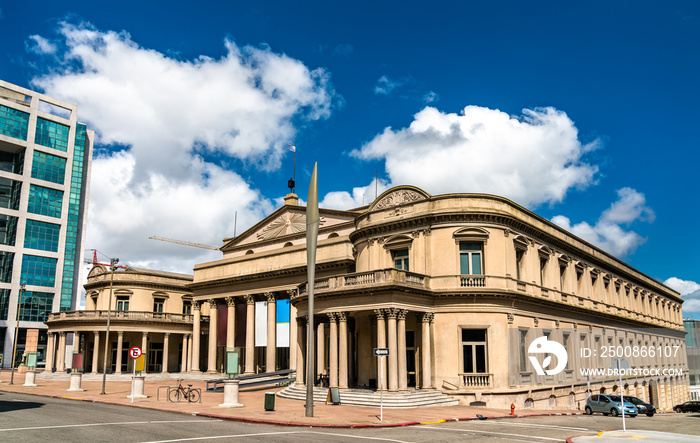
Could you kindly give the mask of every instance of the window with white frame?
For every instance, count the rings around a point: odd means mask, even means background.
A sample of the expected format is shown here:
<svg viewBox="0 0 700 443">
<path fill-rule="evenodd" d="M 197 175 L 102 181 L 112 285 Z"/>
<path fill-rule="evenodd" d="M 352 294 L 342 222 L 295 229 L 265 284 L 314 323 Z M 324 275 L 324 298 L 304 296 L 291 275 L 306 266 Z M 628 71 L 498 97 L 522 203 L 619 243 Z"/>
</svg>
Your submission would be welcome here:
<svg viewBox="0 0 700 443">
<path fill-rule="evenodd" d="M 399 249 L 391 251 L 394 267 L 395 268 L 400 270 L 409 271 L 409 251 L 407 247 L 403 249 Z"/>
<path fill-rule="evenodd" d="M 472 242 L 459 242 L 460 266 L 460 273 L 463 275 L 479 275 L 483 274 L 482 263 L 482 257 L 483 253 L 482 248 L 482 243 Z"/>
<path fill-rule="evenodd" d="M 462 372 L 467 374 L 472 373 L 487 373 L 487 333 L 486 329 L 468 329 L 464 328 L 461 330 L 462 356 Z"/>
</svg>

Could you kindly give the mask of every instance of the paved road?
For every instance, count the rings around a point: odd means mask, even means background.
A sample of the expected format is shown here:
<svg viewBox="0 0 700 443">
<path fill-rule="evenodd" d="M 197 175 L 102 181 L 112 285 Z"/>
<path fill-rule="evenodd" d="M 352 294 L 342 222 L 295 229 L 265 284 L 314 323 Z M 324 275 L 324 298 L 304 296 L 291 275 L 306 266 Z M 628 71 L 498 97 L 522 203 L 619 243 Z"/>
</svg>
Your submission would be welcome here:
<svg viewBox="0 0 700 443">
<path fill-rule="evenodd" d="M 292 442 L 307 443 L 311 441 L 336 442 L 382 441 L 393 442 L 452 442 L 468 440 L 472 443 L 491 442 L 561 442 L 573 435 L 594 435 L 602 430 L 621 429 L 621 418 L 589 416 L 538 417 L 477 421 L 450 422 L 401 428 L 353 429 L 332 429 L 257 425 L 212 419 L 147 409 L 0 392 L 0 441 L 25 442 L 47 441 L 62 442 L 88 441 L 93 442 L 166 442 L 205 441 Z M 629 428 L 683 433 L 700 436 L 700 414 L 666 414 L 653 417 L 639 417 L 628 421 Z"/>
</svg>

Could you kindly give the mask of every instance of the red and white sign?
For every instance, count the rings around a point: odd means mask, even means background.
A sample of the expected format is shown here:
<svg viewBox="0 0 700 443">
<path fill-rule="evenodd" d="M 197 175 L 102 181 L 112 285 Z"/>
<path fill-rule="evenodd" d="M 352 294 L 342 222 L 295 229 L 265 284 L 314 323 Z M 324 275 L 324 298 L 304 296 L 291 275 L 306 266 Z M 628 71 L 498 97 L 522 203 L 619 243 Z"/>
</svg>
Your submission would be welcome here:
<svg viewBox="0 0 700 443">
<path fill-rule="evenodd" d="M 138 347 L 133 347 L 129 349 L 129 354 L 132 359 L 136 359 L 140 357 L 142 354 L 142 350 Z"/>
</svg>

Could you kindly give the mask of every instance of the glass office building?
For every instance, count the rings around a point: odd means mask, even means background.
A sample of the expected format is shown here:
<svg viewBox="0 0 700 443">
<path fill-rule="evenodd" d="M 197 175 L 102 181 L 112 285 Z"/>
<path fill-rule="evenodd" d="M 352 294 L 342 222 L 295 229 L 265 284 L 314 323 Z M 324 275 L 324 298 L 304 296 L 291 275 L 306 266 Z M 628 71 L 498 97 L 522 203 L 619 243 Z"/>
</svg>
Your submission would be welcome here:
<svg viewBox="0 0 700 443">
<path fill-rule="evenodd" d="M 0 80 L 0 357 L 0 367 L 7 368 L 11 366 L 15 329 L 19 317 L 17 360 L 27 350 L 36 350 L 39 364 L 44 360 L 46 341 L 46 320 L 51 312 L 75 310 L 78 304 L 81 286 L 80 272 L 82 260 L 88 188 L 94 132 L 77 121 L 77 106 L 4 82 Z M 38 343 L 26 343 L 26 337 L 36 337 L 36 333 L 26 334 L 31 330 L 39 330 Z"/>
</svg>

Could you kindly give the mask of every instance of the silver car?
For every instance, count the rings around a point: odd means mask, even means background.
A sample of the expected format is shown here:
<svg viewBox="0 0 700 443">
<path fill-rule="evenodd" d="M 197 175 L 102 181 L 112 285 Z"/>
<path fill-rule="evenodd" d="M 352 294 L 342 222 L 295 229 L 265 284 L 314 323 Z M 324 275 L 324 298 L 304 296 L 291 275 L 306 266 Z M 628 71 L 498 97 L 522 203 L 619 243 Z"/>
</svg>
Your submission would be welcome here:
<svg viewBox="0 0 700 443">
<path fill-rule="evenodd" d="M 617 395 L 612 395 L 596 394 L 590 396 L 586 402 L 585 413 L 589 415 L 595 412 L 598 412 L 607 415 L 617 416 L 622 414 L 622 410 L 621 397 Z M 625 398 L 624 403 L 624 413 L 626 416 L 635 417 L 638 415 L 638 411 L 636 407 Z"/>
</svg>

